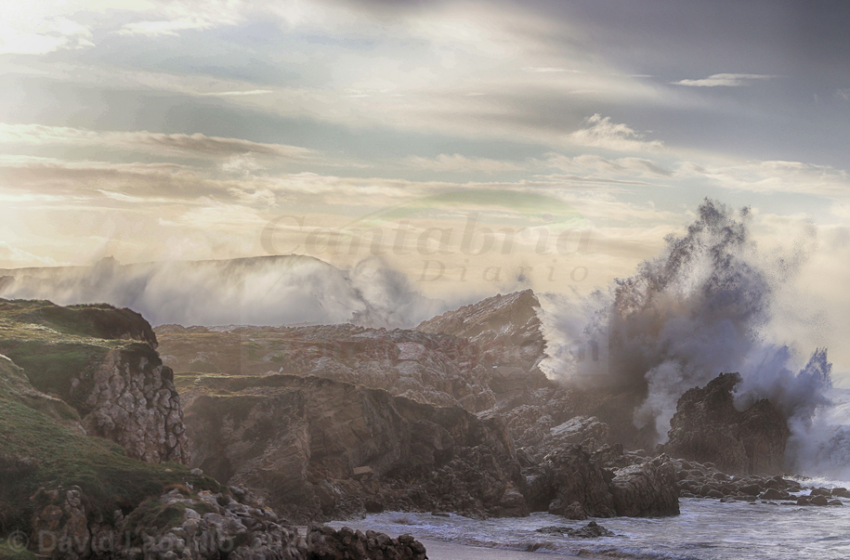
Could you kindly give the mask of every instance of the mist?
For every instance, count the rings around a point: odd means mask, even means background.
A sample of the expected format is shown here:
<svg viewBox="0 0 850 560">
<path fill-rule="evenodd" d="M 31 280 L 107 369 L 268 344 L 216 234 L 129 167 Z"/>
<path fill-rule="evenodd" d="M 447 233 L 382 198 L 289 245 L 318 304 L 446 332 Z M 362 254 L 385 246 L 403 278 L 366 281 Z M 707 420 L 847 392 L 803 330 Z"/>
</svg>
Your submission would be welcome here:
<svg viewBox="0 0 850 560">
<path fill-rule="evenodd" d="M 91 267 L 23 269 L 0 271 L 0 298 L 47 299 L 61 305 L 105 302 L 120 307 L 128 307 L 140 313 L 153 325 L 171 324 L 208 326 L 234 325 L 332 324 L 350 322 L 364 326 L 389 328 L 410 327 L 446 310 L 445 302 L 424 297 L 412 287 L 404 275 L 389 268 L 377 258 L 365 259 L 347 272 L 315 258 L 292 255 L 226 260 L 161 262 L 123 265 L 111 258 L 103 259 Z"/>
<path fill-rule="evenodd" d="M 850 436 L 827 425 L 832 367 L 825 348 L 812 349 L 809 355 L 800 355 L 786 345 L 769 342 L 764 334 L 774 317 L 777 294 L 799 271 L 808 258 L 802 247 L 813 247 L 812 239 L 799 240 L 789 252 L 764 256 L 750 237 L 752 214 L 747 208 L 737 211 L 706 198 L 684 235 L 668 237 L 662 254 L 641 264 L 635 274 L 587 297 L 550 295 L 542 300 L 549 311 L 542 316 L 550 354 L 545 366 L 549 376 L 584 387 L 608 387 L 614 390 L 633 391 L 643 397 L 634 414 L 634 425 L 653 429 L 657 443 L 665 442 L 679 397 L 690 388 L 704 385 L 722 372 L 739 372 L 744 380 L 736 387 L 735 406 L 743 409 L 760 399 L 768 398 L 785 414 L 792 433 L 785 462 L 811 470 L 819 462 L 806 460 L 817 441 L 844 437 L 850 444 Z M 846 452 L 833 453 L 835 460 L 850 454 Z"/>
</svg>

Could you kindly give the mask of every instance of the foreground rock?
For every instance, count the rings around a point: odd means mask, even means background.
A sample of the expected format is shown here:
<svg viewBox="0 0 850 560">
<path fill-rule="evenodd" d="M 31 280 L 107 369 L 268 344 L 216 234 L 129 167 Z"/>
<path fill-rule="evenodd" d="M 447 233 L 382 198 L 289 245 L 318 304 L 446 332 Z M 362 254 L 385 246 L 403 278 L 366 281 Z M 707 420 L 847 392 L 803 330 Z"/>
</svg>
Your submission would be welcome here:
<svg viewBox="0 0 850 560">
<path fill-rule="evenodd" d="M 732 391 L 741 380 L 740 375 L 735 373 L 720 374 L 703 388 L 689 389 L 679 400 L 664 449 L 672 456 L 699 462 L 712 462 L 722 471 L 735 474 L 781 474 L 786 444 L 790 434 L 786 420 L 777 407 L 764 398 L 743 411 L 736 410 Z"/>
<path fill-rule="evenodd" d="M 262 495 L 269 504 L 293 519 L 306 520 L 342 518 L 385 509 L 427 511 L 453 511 L 473 517 L 527 514 L 523 496 L 517 491 L 520 470 L 510 436 L 499 418 L 472 414 L 458 407 L 437 407 L 376 390 L 325 379 L 287 375 L 204 380 L 206 394 L 198 395 L 187 409 L 185 420 L 192 445 L 192 463 L 223 482 L 246 486 Z"/>
<path fill-rule="evenodd" d="M 391 538 L 384 534 L 371 531 L 362 532 L 343 527 L 338 532 L 326 526 L 310 525 L 307 537 L 307 558 L 312 560 L 427 560 L 425 547 L 409 535 L 401 535 L 395 539 Z"/>
<path fill-rule="evenodd" d="M 677 475 L 674 462 L 665 456 L 642 460 L 634 456 L 623 456 L 616 452 L 607 457 L 607 448 L 593 454 L 581 445 L 569 445 L 545 457 L 542 466 L 523 469 L 524 481 L 523 489 L 532 511 L 543 511 L 573 519 L 584 519 L 590 517 L 639 516 L 663 516 L 679 514 Z M 635 461 L 632 465 L 620 468 L 611 463 L 612 459 L 622 461 Z"/>
<path fill-rule="evenodd" d="M 549 534 L 555 534 L 567 536 L 575 538 L 594 538 L 616 536 L 613 532 L 607 529 L 593 521 L 592 521 L 585 526 L 577 529 L 575 528 L 559 526 L 548 526 L 537 529 L 537 532 Z"/>
<path fill-rule="evenodd" d="M 273 510 L 258 503 L 248 493 L 236 488 L 215 494 L 209 491 L 193 492 L 189 486 L 179 485 L 166 494 L 144 501 L 126 515 L 118 509 L 108 521 L 100 515 L 89 521 L 85 505 L 86 497 L 79 487 L 40 492 L 34 499 L 49 502 L 34 519 L 32 549 L 39 557 L 67 560 L 91 559 L 198 560 L 374 560 L 421 560 L 426 558 L 424 546 L 407 534 L 394 539 L 384 534 L 369 531 L 365 534 L 345 528 L 337 531 L 325 526 L 311 525 L 304 540 L 286 519 L 279 518 Z"/>
<path fill-rule="evenodd" d="M 65 420 L 77 424 L 79 430 L 117 442 L 131 457 L 150 462 L 186 462 L 188 458 L 180 398 L 175 388 L 171 369 L 163 365 L 156 351 L 157 340 L 149 324 L 140 316 L 127 309 L 116 309 L 106 305 L 61 307 L 42 301 L 0 301 L 0 351 L 21 367 L 33 389 L 62 400 L 74 410 Z"/>
</svg>

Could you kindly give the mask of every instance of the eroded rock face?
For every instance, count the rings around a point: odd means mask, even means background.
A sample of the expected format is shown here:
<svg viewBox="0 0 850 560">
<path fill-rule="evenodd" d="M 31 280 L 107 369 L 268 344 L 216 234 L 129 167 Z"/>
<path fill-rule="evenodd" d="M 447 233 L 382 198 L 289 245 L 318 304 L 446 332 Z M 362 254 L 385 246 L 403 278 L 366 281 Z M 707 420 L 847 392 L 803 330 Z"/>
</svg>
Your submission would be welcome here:
<svg viewBox="0 0 850 560">
<path fill-rule="evenodd" d="M 609 485 L 614 503 L 614 507 L 618 515 L 635 517 L 679 515 L 679 505 L 678 501 L 679 491 L 675 465 L 665 454 L 642 463 L 619 469 Z"/>
<path fill-rule="evenodd" d="M 482 363 L 480 350 L 468 340 L 444 334 L 430 334 L 407 330 L 370 329 L 346 324 L 304 327 L 237 327 L 217 330 L 198 327 L 165 326 L 157 329 L 164 362 L 179 372 L 204 372 L 234 375 L 262 375 L 273 373 L 320 377 L 371 388 L 380 389 L 421 402 L 445 406 L 459 406 L 476 413 L 491 408 L 496 398 L 488 383 L 489 371 Z"/>
<path fill-rule="evenodd" d="M 514 488 L 519 479 L 519 468 L 509 433 L 498 418 L 474 415 L 458 407 L 436 407 L 380 391 L 320 378 L 278 375 L 266 377 L 208 381 L 217 394 L 197 396 L 187 409 L 185 419 L 191 444 L 192 463 L 225 483 L 246 485 L 264 496 L 270 504 L 294 519 L 325 519 L 363 513 L 367 509 L 445 509 L 479 515 L 525 514 L 524 499 Z"/>
<path fill-rule="evenodd" d="M 505 295 L 496 295 L 475 304 L 462 307 L 421 323 L 415 330 L 430 333 L 443 333 L 468 339 L 474 343 L 482 350 L 485 363 L 502 367 L 513 366 L 527 372 L 535 368 L 544 356 L 545 342 L 541 329 L 541 323 L 536 314 L 541 305 L 531 290 L 526 290 Z"/>
<path fill-rule="evenodd" d="M 180 399 L 173 382 L 173 370 L 163 365 L 156 351 L 157 339 L 150 325 L 138 314 L 128 309 L 117 309 L 108 305 L 90 305 L 62 307 L 44 301 L 0 300 L 0 351 L 22 368 L 28 382 L 36 392 L 23 390 L 21 382 L 16 382 L 15 399 L 42 412 L 49 405 L 48 398 L 53 397 L 59 404 L 53 404 L 51 416 L 90 435 L 107 438 L 121 445 L 130 457 L 149 462 L 186 462 L 188 458 Z M 17 376 L 10 370 L 0 373 L 8 379 L 0 385 L 7 385 Z M 38 402 L 34 396 L 37 392 L 49 396 Z"/>
<path fill-rule="evenodd" d="M 34 519 L 30 549 L 41 557 L 59 560 L 137 560 L 319 560 L 383 560 L 389 558 L 400 560 L 422 560 L 427 558 L 424 546 L 408 534 L 393 538 L 381 533 L 353 531 L 346 528 L 337 531 L 326 526 L 310 525 L 305 540 L 295 528 L 243 489 L 235 488 L 222 493 L 206 491 L 194 492 L 189 487 L 181 486 L 160 496 L 143 502 L 125 515 L 120 509 L 108 520 L 87 518 L 82 490 L 78 487 L 53 489 L 41 497 L 53 502 L 44 507 Z"/>
<path fill-rule="evenodd" d="M 671 428 L 665 451 L 672 456 L 705 463 L 714 463 L 722 471 L 735 474 L 781 474 L 786 444 L 790 434 L 786 420 L 780 411 L 766 399 L 757 402 L 744 411 L 738 411 L 733 404 L 733 389 L 741 380 L 740 374 L 726 373 L 720 375 L 702 388 L 689 389 L 679 400 L 676 413 L 671 421 Z"/>
<path fill-rule="evenodd" d="M 88 384 L 92 388 L 84 400 L 88 412 L 81 420 L 88 434 L 107 438 L 121 445 L 129 456 L 148 462 L 163 462 L 168 461 L 184 463 L 188 461 L 188 448 L 179 396 L 173 384 L 173 374 L 169 367 L 162 365 L 156 352 L 150 346 L 138 345 L 130 349 L 113 350 L 108 353 L 101 364 L 94 370 Z"/>
<path fill-rule="evenodd" d="M 540 466 L 523 469 L 524 482 L 523 490 L 532 511 L 543 511 L 573 519 L 585 519 L 589 517 L 640 516 L 666 516 L 679 514 L 679 490 L 676 465 L 665 455 L 651 459 L 627 455 L 604 446 L 593 453 L 582 445 L 567 444 L 547 455 Z"/>
<path fill-rule="evenodd" d="M 308 530 L 307 541 L 309 560 L 383 560 L 387 559 L 402 560 L 427 560 L 425 547 L 411 536 L 404 534 L 394 539 L 384 534 L 371 531 L 362 532 L 343 527 L 338 532 L 327 526 L 311 525 Z"/>
</svg>

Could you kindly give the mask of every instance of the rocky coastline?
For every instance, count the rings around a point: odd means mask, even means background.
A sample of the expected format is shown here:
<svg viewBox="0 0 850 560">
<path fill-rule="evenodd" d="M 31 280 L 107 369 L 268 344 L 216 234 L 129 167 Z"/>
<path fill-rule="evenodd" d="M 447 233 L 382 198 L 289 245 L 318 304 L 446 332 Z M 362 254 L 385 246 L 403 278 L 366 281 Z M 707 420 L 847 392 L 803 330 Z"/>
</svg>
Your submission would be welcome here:
<svg viewBox="0 0 850 560">
<path fill-rule="evenodd" d="M 837 507 L 850 497 L 846 488 L 804 488 L 781 469 L 789 431 L 779 407 L 765 399 L 738 411 L 733 400 L 739 376 L 729 372 L 682 394 L 665 444 L 647 449 L 645 435 L 631 424 L 634 395 L 558 385 L 539 370 L 546 350 L 534 294 L 528 291 L 491 298 L 429 320 L 413 330 L 368 329 L 355 326 L 190 328 L 171 325 L 154 329 L 138 314 L 104 305 L 61 307 L 42 301 L 0 301 L 0 501 L 0 536 L 17 535 L 27 544 L 13 556 L 0 547 L 0 558 L 141 559 L 421 559 L 427 552 L 413 537 L 328 528 L 321 523 L 385 511 L 448 513 L 479 519 L 545 512 L 573 520 L 622 516 L 646 517 L 678 515 L 679 497 Z M 606 536 L 606 530 L 594 522 L 573 535 L 576 539 Z"/>
</svg>

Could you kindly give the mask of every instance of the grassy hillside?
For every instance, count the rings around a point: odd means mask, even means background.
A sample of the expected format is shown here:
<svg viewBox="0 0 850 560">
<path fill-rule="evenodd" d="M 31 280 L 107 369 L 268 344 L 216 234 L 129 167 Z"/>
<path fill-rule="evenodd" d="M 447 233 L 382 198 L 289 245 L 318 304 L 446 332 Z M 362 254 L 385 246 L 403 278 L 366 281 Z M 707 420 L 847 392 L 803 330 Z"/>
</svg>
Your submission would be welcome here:
<svg viewBox="0 0 850 560">
<path fill-rule="evenodd" d="M 83 403 L 75 401 L 75 395 L 87 393 L 79 385 L 86 383 L 86 372 L 97 367 L 105 354 L 113 349 L 148 354 L 157 359 L 153 346 L 155 339 L 146 322 L 131 312 L 104 306 L 84 306 L 66 309 L 47 302 L 0 301 L 0 355 L 0 384 L 0 542 L 13 531 L 30 532 L 34 515 L 51 502 L 51 490 L 76 486 L 82 488 L 87 515 L 92 519 L 102 516 L 109 523 L 117 509 L 128 513 L 148 498 L 159 496 L 167 486 L 189 482 L 196 489 L 220 490 L 219 484 L 211 478 L 193 475 L 183 465 L 146 463 L 127 457 L 122 448 L 108 440 L 83 435 L 79 423 Z M 0 549 L 0 559 L 16 557 L 14 551 L 5 543 Z"/>
</svg>

